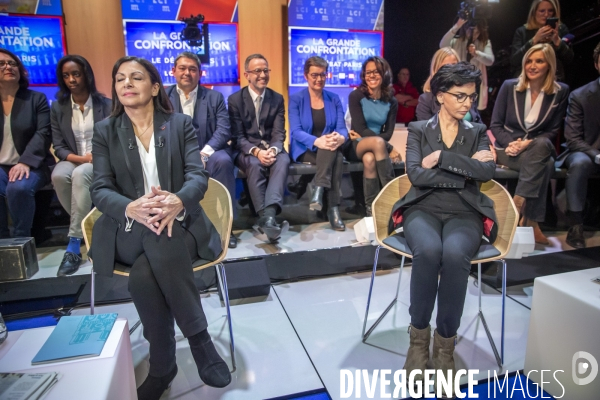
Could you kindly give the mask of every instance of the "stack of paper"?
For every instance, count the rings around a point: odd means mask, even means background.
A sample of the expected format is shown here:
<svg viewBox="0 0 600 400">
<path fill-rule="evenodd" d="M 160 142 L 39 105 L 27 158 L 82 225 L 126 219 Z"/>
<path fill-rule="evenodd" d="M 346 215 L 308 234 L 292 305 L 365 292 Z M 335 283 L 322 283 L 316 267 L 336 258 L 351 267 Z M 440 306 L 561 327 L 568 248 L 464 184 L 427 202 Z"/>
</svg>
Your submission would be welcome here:
<svg viewBox="0 0 600 400">
<path fill-rule="evenodd" d="M 57 382 L 61 375 L 56 373 L 0 373 L 0 400 L 37 400 L 43 398 L 53 385 Z"/>
</svg>

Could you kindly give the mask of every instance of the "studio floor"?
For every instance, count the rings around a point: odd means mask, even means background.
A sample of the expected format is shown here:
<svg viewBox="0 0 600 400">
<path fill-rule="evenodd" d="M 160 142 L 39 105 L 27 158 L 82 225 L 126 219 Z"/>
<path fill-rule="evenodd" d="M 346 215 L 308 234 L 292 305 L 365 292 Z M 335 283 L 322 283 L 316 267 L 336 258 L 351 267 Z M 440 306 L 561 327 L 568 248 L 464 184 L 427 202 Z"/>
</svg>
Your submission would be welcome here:
<svg viewBox="0 0 600 400">
<path fill-rule="evenodd" d="M 178 333 L 177 355 L 179 372 L 172 386 L 162 399 L 269 399 L 325 389 L 333 400 L 340 398 L 340 369 L 402 369 L 409 341 L 407 330 L 409 319 L 408 311 L 411 268 L 406 266 L 403 273 L 399 301 L 364 344 L 361 335 L 371 273 L 365 272 L 277 285 L 273 285 L 269 296 L 233 302 L 231 308 L 236 349 L 237 370 L 233 374 L 232 384 L 222 390 L 204 386 L 198 375 L 186 340 Z M 478 317 L 478 288 L 474 279 L 470 278 L 456 352 L 457 368 L 476 369 L 480 371 L 478 378 L 487 378 L 488 371 L 512 372 L 523 368 L 533 286 L 527 285 L 509 288 L 506 309 L 506 349 L 504 370 L 500 371 L 482 325 Z M 356 221 L 350 221 L 348 230 L 341 234 L 328 229 L 326 223 L 293 226 L 278 245 L 265 244 L 251 231 L 238 231 L 239 247 L 228 252 L 228 259 L 318 248 L 358 245 L 351 228 Z M 209 330 L 221 355 L 231 366 L 225 309 L 216 292 L 201 295 L 202 303 L 209 321 Z M 372 324 L 393 297 L 400 269 L 378 272 L 368 322 Z M 501 295 L 498 291 L 484 285 L 482 302 L 487 321 L 496 341 L 500 340 Z M 137 329 L 131 337 L 137 385 L 141 384 L 147 373 L 148 344 L 142 336 L 142 329 Z M 64 250 L 57 248 L 45 248 L 39 254 L 40 270 L 34 278 L 54 276 Z M 97 307 L 97 312 L 115 312 L 128 319 L 130 328 L 139 319 L 132 303 Z M 530 256 L 572 249 L 564 243 L 566 232 L 550 232 L 551 246 L 540 247 Z M 600 246 L 600 234 L 596 233 L 588 239 L 588 246 Z M 88 262 L 78 273 L 89 273 L 90 266 Z M 75 314 L 86 314 L 90 309 L 78 309 Z"/>
</svg>

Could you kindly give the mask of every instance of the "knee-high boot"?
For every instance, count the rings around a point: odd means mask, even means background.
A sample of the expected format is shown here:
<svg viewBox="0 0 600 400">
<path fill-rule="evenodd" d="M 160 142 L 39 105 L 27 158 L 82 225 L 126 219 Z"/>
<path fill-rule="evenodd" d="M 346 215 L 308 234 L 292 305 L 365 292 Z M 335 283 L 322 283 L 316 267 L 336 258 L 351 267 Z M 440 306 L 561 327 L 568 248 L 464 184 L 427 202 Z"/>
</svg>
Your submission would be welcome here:
<svg viewBox="0 0 600 400">
<path fill-rule="evenodd" d="M 382 188 L 395 178 L 395 176 L 392 162 L 389 158 L 383 159 L 385 160 L 376 161 L 376 166 L 377 172 Z"/>
<path fill-rule="evenodd" d="M 379 183 L 378 179 L 363 178 L 364 194 L 365 198 L 365 202 L 366 216 L 368 217 L 372 216 L 372 205 L 373 201 L 378 194 L 380 189 Z"/>
</svg>

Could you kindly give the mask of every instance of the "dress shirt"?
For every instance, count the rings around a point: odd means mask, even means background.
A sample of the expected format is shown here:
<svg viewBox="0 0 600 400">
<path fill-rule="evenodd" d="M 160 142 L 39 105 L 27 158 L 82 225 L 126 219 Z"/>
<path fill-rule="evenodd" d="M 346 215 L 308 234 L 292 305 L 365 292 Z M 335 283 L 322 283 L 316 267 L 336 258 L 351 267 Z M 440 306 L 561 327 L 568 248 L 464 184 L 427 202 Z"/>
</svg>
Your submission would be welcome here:
<svg viewBox="0 0 600 400">
<path fill-rule="evenodd" d="M 73 97 L 71 95 L 72 111 L 73 109 L 72 118 L 72 128 L 76 144 L 77 152 L 79 156 L 83 156 L 88 153 L 91 153 L 92 149 L 92 141 L 94 121 L 93 118 L 93 103 L 92 98 L 90 95 L 84 105 L 84 109 L 82 112 L 79 105 L 73 101 Z"/>
<path fill-rule="evenodd" d="M 531 90 L 529 86 L 526 91 L 525 108 L 524 112 L 525 118 L 524 123 L 526 128 L 529 129 L 535 124 L 538 119 L 544 97 L 544 91 L 542 90 L 538 95 L 535 102 L 532 104 L 531 94 Z"/>
<path fill-rule="evenodd" d="M 180 99 L 180 103 L 184 114 L 194 118 L 194 112 L 197 100 L 198 86 L 193 90 L 189 94 L 187 98 L 184 92 L 177 85 L 176 89 L 179 95 Z M 200 152 L 205 154 L 209 157 L 215 152 L 213 148 L 206 144 Z"/>
<path fill-rule="evenodd" d="M 19 155 L 14 145 L 11 128 L 11 114 L 4 117 L 4 136 L 1 148 L 0 149 L 0 165 L 16 165 L 19 161 Z"/>
<path fill-rule="evenodd" d="M 257 93 L 249 86 L 248 90 L 251 96 L 253 103 L 255 106 L 256 121 L 258 126 L 259 132 L 262 137 L 263 133 L 260 128 L 260 113 L 262 109 L 262 104 L 264 100 L 264 90 L 262 94 Z M 275 147 L 269 147 L 268 150 L 273 150 L 276 156 L 278 153 L 278 149 Z M 255 146 L 249 150 L 249 154 L 252 154 L 252 151 L 257 147 Z M 268 145 L 264 140 L 262 142 L 266 148 Z"/>
</svg>

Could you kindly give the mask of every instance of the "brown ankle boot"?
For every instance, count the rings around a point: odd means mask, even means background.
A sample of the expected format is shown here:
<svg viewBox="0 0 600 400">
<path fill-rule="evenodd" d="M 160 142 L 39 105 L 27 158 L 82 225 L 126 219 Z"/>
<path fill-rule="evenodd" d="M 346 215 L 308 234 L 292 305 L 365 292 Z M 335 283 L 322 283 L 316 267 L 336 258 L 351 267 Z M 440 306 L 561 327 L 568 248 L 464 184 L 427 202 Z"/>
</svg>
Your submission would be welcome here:
<svg viewBox="0 0 600 400">
<path fill-rule="evenodd" d="M 418 369 L 423 372 L 427 367 L 427 363 L 429 359 L 429 349 L 431 334 L 431 326 L 420 330 L 411 325 L 409 326 L 410 340 L 410 345 L 407 353 L 407 357 L 403 368 L 406 370 L 406 379 L 409 378 L 411 371 Z M 423 380 L 423 373 L 415 375 L 414 383 L 422 384 Z"/>
<path fill-rule="evenodd" d="M 549 241 L 542 232 L 539 226 L 538 222 L 527 219 L 526 227 L 527 226 L 533 227 L 534 237 L 535 243 L 543 245 L 549 245 L 550 243 Z"/>
<path fill-rule="evenodd" d="M 436 329 L 434 333 L 433 356 L 432 355 L 433 366 L 437 373 L 441 373 L 444 377 L 444 380 L 450 380 L 453 386 L 456 368 L 453 355 L 454 353 L 457 336 L 454 336 L 449 338 L 445 338 L 440 335 Z M 454 398 L 454 390 L 450 390 L 452 391 L 449 393 L 442 392 L 442 398 Z M 450 373 L 450 378 L 448 379 L 448 373 Z M 437 393 L 437 385 L 436 387 L 436 395 Z M 437 382 L 437 376 L 435 381 Z"/>
</svg>

